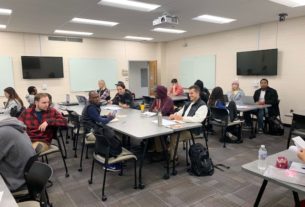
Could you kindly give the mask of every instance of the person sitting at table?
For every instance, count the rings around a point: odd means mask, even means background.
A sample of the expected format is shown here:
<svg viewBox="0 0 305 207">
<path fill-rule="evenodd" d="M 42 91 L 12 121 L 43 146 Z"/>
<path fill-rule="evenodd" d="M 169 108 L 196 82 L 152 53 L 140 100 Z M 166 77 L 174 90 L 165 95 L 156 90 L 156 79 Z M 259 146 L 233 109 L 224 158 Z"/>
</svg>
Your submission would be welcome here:
<svg viewBox="0 0 305 207">
<path fill-rule="evenodd" d="M 10 191 L 16 191 L 25 184 L 24 173 L 23 169 L 25 168 L 27 162 L 31 157 L 35 155 L 35 151 L 31 145 L 31 141 L 29 137 L 26 132 L 26 126 L 20 121 L 18 121 L 16 117 L 11 117 L 0 121 L 0 146 L 1 150 L 0 155 L 0 173 L 4 179 Z"/>
<path fill-rule="evenodd" d="M 110 122 L 114 117 L 110 112 L 107 116 L 102 116 L 100 115 L 101 111 L 100 104 L 100 98 L 99 94 L 95 91 L 90 91 L 89 94 L 89 104 L 85 106 L 85 107 L 82 112 L 82 121 L 87 128 L 94 129 L 97 125 L 96 126 L 97 123 L 102 124 L 106 124 Z"/>
<path fill-rule="evenodd" d="M 48 150 L 53 138 L 54 134 L 54 127 L 67 126 L 67 120 L 57 110 L 50 106 L 50 102 L 49 97 L 47 93 L 37 93 L 34 100 L 36 104 L 29 108 L 28 108 L 22 113 L 18 119 L 24 123 L 27 127 L 26 131 L 31 139 L 33 148 L 36 148 L 38 144 L 42 144 L 42 152 Z"/>
<path fill-rule="evenodd" d="M 178 80 L 176 79 L 172 79 L 171 82 L 172 85 L 170 89 L 169 94 L 171 96 L 178 96 L 183 95 L 184 92 L 182 86 L 178 84 Z"/>
<path fill-rule="evenodd" d="M 98 83 L 99 89 L 97 91 L 98 95 L 99 94 L 101 101 L 109 101 L 111 97 L 110 96 L 110 90 L 107 88 L 104 80 L 99 80 Z"/>
<path fill-rule="evenodd" d="M 27 92 L 28 90 L 28 95 L 25 96 L 27 97 L 25 97 L 29 104 L 29 108 L 30 107 L 34 104 L 34 100 L 36 93 L 37 95 L 37 90 L 35 86 L 30 86 L 29 88 L 28 86 Z"/>
<path fill-rule="evenodd" d="M 263 78 L 260 82 L 260 89 L 256 90 L 253 96 L 254 102 L 260 105 L 269 104 L 272 106 L 267 108 L 254 110 L 253 111 L 245 112 L 244 115 L 245 123 L 248 128 L 252 126 L 251 114 L 255 114 L 257 115 L 258 123 L 258 133 L 263 133 L 264 123 L 264 116 L 269 117 L 275 117 L 279 115 L 278 100 L 278 95 L 276 90 L 270 87 L 269 87 L 267 79 Z"/>
<path fill-rule="evenodd" d="M 186 122 L 201 123 L 204 121 L 207 115 L 207 111 L 208 111 L 206 104 L 203 100 L 200 99 L 200 89 L 198 86 L 192 85 L 194 86 L 189 87 L 189 92 L 190 102 L 186 103 L 179 111 L 174 114 L 169 115 L 169 119 L 174 120 Z M 177 133 L 176 133 L 171 136 L 170 145 L 170 157 L 172 161 L 174 158 L 174 148 L 177 140 Z M 190 139 L 191 139 L 191 137 L 189 131 L 184 131 L 180 132 L 180 141 L 184 141 Z M 178 157 L 175 158 L 176 160 Z"/>
<path fill-rule="evenodd" d="M 155 98 L 149 110 L 153 112 L 156 112 L 161 111 L 162 115 L 164 116 L 168 116 L 174 112 L 174 105 L 172 100 L 167 94 L 167 88 L 161 85 L 159 85 L 156 87 L 155 94 Z"/>
<path fill-rule="evenodd" d="M 212 91 L 208 103 L 208 107 L 214 107 L 222 109 L 227 109 L 229 114 L 230 120 L 231 121 L 237 120 L 237 108 L 235 102 L 231 101 L 229 103 L 227 107 L 224 98 L 223 89 L 220 87 L 215 87 Z M 239 143 L 243 142 L 241 140 L 237 138 L 236 133 L 237 132 L 236 125 L 234 125 L 226 128 L 226 134 L 225 132 L 226 138 L 226 142 L 231 143 Z M 225 140 L 219 140 L 222 142 Z"/>
<path fill-rule="evenodd" d="M 234 101 L 237 105 L 241 105 L 243 104 L 242 99 L 245 95 L 242 89 L 240 89 L 238 80 L 234 80 L 231 85 L 231 91 L 227 92 L 227 96 L 229 101 Z"/>
<path fill-rule="evenodd" d="M 12 115 L 17 117 L 22 110 L 24 105 L 23 106 L 23 102 L 20 98 L 16 92 L 14 88 L 10 87 L 8 87 L 4 89 L 4 94 L 7 99 L 7 103 L 6 101 L 3 112 L 5 114 Z M 11 110 L 15 107 L 16 107 L 16 114 L 11 114 Z"/>
<path fill-rule="evenodd" d="M 202 100 L 206 103 L 207 103 L 210 95 L 210 93 L 206 87 L 205 89 L 203 82 L 200 80 L 198 80 L 193 84 L 199 87 L 200 89 L 200 96 L 201 100 Z"/>
<path fill-rule="evenodd" d="M 132 93 L 127 92 L 123 83 L 120 83 L 116 84 L 117 89 L 117 93 L 113 99 L 111 99 L 113 100 L 108 102 L 111 104 L 113 104 L 118 105 L 123 108 L 133 108 L 134 104 L 133 102 L 133 98 L 131 94 Z"/>
</svg>

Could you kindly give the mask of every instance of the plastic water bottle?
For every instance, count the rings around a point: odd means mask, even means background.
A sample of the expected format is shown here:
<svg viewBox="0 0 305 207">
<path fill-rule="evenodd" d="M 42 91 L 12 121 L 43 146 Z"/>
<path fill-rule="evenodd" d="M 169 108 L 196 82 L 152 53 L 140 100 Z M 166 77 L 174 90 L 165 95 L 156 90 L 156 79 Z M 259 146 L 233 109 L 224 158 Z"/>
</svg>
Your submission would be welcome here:
<svg viewBox="0 0 305 207">
<path fill-rule="evenodd" d="M 265 170 L 267 166 L 267 151 L 265 145 L 261 145 L 261 146 L 258 152 L 258 169 L 261 170 Z"/>
<path fill-rule="evenodd" d="M 162 114 L 160 110 L 157 115 L 158 119 L 158 126 L 162 126 Z"/>
<path fill-rule="evenodd" d="M 68 94 L 66 94 L 66 103 L 69 103 L 70 101 L 70 95 Z"/>
</svg>

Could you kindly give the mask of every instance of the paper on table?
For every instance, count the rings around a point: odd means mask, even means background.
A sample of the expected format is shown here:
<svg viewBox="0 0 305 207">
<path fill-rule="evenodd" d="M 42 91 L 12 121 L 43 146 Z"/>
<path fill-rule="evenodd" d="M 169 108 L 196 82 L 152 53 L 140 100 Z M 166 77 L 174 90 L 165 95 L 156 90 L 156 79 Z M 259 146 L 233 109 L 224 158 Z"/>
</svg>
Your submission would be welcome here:
<svg viewBox="0 0 305 207">
<path fill-rule="evenodd" d="M 292 162 L 292 163 L 289 169 L 297 172 L 305 174 L 305 165 L 301 163 L 296 162 Z"/>
<path fill-rule="evenodd" d="M 177 123 L 175 121 L 164 119 L 162 119 L 162 125 L 166 127 L 169 126 L 174 125 Z M 151 122 L 155 123 L 158 123 L 158 120 L 154 120 Z"/>
<path fill-rule="evenodd" d="M 3 191 L 0 191 L 0 203 L 2 201 Z"/>
<path fill-rule="evenodd" d="M 294 184 L 305 186 L 305 175 L 292 170 L 286 169 L 281 169 L 270 165 L 266 170 L 264 173 L 264 176 L 278 180 Z"/>
<path fill-rule="evenodd" d="M 241 108 L 239 109 L 245 108 L 249 108 L 249 106 L 245 105 L 237 105 L 237 108 Z"/>
<path fill-rule="evenodd" d="M 101 107 L 105 110 L 118 110 L 122 109 L 122 108 L 116 105 L 110 105 L 108 106 Z"/>
<path fill-rule="evenodd" d="M 301 149 L 305 149 L 305 141 L 299 136 L 295 137 L 291 139 L 293 140 L 295 145 L 299 148 Z"/>
<path fill-rule="evenodd" d="M 117 118 L 115 118 L 110 121 L 111 123 L 119 121 L 119 119 Z"/>
<path fill-rule="evenodd" d="M 145 112 L 144 111 L 143 115 L 149 117 L 155 116 L 157 114 L 154 112 L 147 112 L 149 111 Z"/>
</svg>

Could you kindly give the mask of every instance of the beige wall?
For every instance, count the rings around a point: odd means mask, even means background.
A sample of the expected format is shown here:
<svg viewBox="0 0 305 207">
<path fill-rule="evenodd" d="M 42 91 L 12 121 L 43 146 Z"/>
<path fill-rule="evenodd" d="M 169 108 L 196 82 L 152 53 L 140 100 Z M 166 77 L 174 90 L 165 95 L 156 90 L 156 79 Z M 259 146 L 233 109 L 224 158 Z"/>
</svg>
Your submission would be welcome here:
<svg viewBox="0 0 305 207">
<path fill-rule="evenodd" d="M 277 33 L 277 22 L 244 28 L 236 30 L 219 33 L 196 37 L 184 40 L 173 41 L 166 44 L 165 65 L 166 70 L 165 77 L 162 77 L 162 83 L 168 85 L 172 77 L 179 77 L 179 66 L 181 58 L 188 56 L 193 56 L 208 55 L 212 54 L 216 55 L 216 85 L 221 86 L 225 92 L 229 90 L 232 80 L 239 78 L 241 88 L 245 91 L 246 95 L 252 95 L 256 89 L 254 85 L 263 77 L 259 76 L 250 77 L 236 75 L 236 52 L 241 51 L 275 48 L 279 48 L 278 71 L 278 76 L 265 77 L 269 80 L 269 85 L 277 90 L 279 95 L 281 112 L 284 122 L 288 123 L 292 120 L 284 116 L 290 109 L 299 110 L 304 109 L 305 98 L 304 94 L 305 90 L 305 43 L 304 39 L 305 35 L 305 17 L 285 21 L 278 24 L 278 36 Z M 204 82 L 204 77 L 197 77 L 203 80 Z M 185 43 L 187 43 L 188 47 L 184 47 Z"/>
<path fill-rule="evenodd" d="M 57 102 L 65 100 L 65 94 L 70 93 L 69 74 L 69 58 L 115 58 L 118 62 L 119 71 L 123 70 L 128 70 L 128 60 L 155 60 L 159 57 L 158 53 L 160 46 L 156 43 L 148 43 L 125 41 L 111 40 L 88 38 L 84 38 L 82 43 L 52 41 L 48 41 L 47 36 L 42 35 L 2 32 L 0 32 L 0 46 L 1 44 L 0 56 L 8 56 L 12 57 L 13 61 L 14 78 L 15 86 L 19 95 L 25 100 L 24 98 L 27 93 L 27 87 L 33 85 L 37 87 L 39 91 L 42 91 L 42 85 L 46 83 L 48 87 L 45 91 L 53 95 L 54 101 Z M 21 55 L 54 56 L 62 56 L 64 63 L 64 78 L 58 79 L 54 79 L 28 80 L 22 79 L 21 64 Z M 119 80 L 123 80 L 128 85 L 128 78 L 122 77 L 120 72 Z M 0 92 L 0 103 L 4 102 L 3 92 Z M 72 94 L 71 99 L 76 99 Z"/>
</svg>

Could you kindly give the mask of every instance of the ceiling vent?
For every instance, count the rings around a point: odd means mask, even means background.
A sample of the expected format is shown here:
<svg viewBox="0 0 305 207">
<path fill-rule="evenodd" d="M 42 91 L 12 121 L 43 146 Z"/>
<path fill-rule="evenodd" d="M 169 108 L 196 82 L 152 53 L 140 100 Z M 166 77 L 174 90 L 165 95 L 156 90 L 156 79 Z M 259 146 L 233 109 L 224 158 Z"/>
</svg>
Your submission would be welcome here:
<svg viewBox="0 0 305 207">
<path fill-rule="evenodd" d="M 48 40 L 53 41 L 64 41 L 73 42 L 77 42 L 82 43 L 83 41 L 83 39 L 81 38 L 73 37 L 57 36 L 48 36 Z"/>
</svg>

